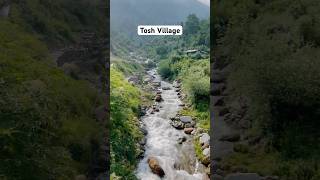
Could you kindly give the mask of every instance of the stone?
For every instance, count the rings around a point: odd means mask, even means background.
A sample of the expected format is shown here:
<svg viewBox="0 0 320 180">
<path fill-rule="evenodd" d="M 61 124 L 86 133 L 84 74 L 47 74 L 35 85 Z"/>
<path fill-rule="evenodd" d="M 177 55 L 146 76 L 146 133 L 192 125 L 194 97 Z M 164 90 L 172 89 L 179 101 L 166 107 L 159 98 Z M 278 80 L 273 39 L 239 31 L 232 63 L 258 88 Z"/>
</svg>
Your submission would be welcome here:
<svg viewBox="0 0 320 180">
<path fill-rule="evenodd" d="M 156 95 L 155 100 L 157 102 L 161 102 L 162 100 L 162 96 L 160 95 Z"/>
<path fill-rule="evenodd" d="M 158 175 L 158 176 L 162 177 L 166 174 L 165 173 L 161 166 L 160 165 L 158 160 L 154 157 L 149 157 L 148 159 L 148 163 L 150 168 L 153 173 Z"/>
<path fill-rule="evenodd" d="M 180 130 L 184 128 L 184 124 L 182 122 L 178 121 L 172 121 L 171 124 L 173 127 Z"/>
<path fill-rule="evenodd" d="M 200 135 L 200 139 L 199 140 L 201 145 L 208 144 L 210 144 L 210 136 L 206 133 L 204 133 Z M 199 129 L 198 130 L 199 132 Z"/>
<path fill-rule="evenodd" d="M 205 144 L 200 148 L 203 150 L 210 147 L 211 146 L 207 143 Z"/>
<path fill-rule="evenodd" d="M 210 148 L 207 148 L 203 150 L 202 154 L 205 156 L 210 156 Z"/>
<path fill-rule="evenodd" d="M 181 122 L 186 123 L 191 123 L 192 121 L 192 117 L 190 116 L 182 116 L 179 118 Z"/>
<path fill-rule="evenodd" d="M 184 107 L 185 105 L 186 104 L 182 103 L 178 105 L 181 107 Z"/>
<path fill-rule="evenodd" d="M 225 180 L 261 180 L 261 178 L 258 174 L 254 173 L 233 173 L 235 174 L 230 174 L 225 177 Z"/>
<path fill-rule="evenodd" d="M 169 87 L 162 87 L 163 90 L 171 90 L 171 88 Z"/>
<path fill-rule="evenodd" d="M 182 138 L 181 136 L 178 140 L 178 143 L 181 144 L 187 140 L 187 139 L 184 135 Z"/>
<path fill-rule="evenodd" d="M 222 141 L 235 142 L 236 142 L 240 140 L 240 134 L 236 133 L 231 134 L 224 135 L 218 140 Z"/>
<path fill-rule="evenodd" d="M 184 132 L 187 134 L 191 134 L 191 132 L 195 129 L 193 128 L 184 128 Z"/>
<path fill-rule="evenodd" d="M 207 156 L 201 159 L 201 163 L 206 166 L 208 166 L 210 163 L 210 156 Z"/>
<path fill-rule="evenodd" d="M 140 145 L 143 146 L 146 144 L 146 140 L 147 141 L 145 137 L 143 137 L 139 142 Z"/>
</svg>

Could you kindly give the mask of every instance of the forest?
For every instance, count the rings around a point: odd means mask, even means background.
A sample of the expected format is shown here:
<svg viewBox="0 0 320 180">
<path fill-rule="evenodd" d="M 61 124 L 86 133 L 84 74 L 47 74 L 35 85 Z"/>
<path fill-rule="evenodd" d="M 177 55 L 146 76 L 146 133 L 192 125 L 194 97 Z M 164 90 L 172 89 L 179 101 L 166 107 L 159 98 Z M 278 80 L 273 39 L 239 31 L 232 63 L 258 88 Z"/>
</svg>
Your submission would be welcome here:
<svg viewBox="0 0 320 180">
<path fill-rule="evenodd" d="M 225 81 L 226 87 L 222 94 L 225 106 L 224 110 L 219 110 L 219 105 L 214 107 L 216 114 L 215 118 L 222 118 L 234 127 L 242 132 L 239 141 L 234 143 L 234 152 L 219 163 L 226 167 L 224 172 L 232 172 L 236 168 L 243 172 L 256 172 L 261 175 L 272 175 L 285 180 L 315 180 L 320 178 L 319 159 L 319 107 L 320 83 L 319 62 L 319 52 L 320 5 L 317 0 L 273 0 L 269 1 L 253 0 L 233 0 L 229 1 L 212 1 L 211 27 L 213 32 L 211 37 L 213 58 L 213 82 Z M 211 94 L 221 100 L 221 94 L 216 91 Z"/>
</svg>

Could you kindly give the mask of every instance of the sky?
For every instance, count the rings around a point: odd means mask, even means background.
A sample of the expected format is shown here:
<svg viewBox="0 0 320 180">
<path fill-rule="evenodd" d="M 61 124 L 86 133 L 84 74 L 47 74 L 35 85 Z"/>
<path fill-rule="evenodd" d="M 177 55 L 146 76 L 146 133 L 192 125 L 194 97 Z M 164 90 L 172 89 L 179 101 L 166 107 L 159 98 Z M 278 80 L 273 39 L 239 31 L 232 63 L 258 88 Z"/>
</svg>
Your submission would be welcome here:
<svg viewBox="0 0 320 180">
<path fill-rule="evenodd" d="M 210 0 L 196 0 L 208 6 L 210 6 Z"/>
</svg>

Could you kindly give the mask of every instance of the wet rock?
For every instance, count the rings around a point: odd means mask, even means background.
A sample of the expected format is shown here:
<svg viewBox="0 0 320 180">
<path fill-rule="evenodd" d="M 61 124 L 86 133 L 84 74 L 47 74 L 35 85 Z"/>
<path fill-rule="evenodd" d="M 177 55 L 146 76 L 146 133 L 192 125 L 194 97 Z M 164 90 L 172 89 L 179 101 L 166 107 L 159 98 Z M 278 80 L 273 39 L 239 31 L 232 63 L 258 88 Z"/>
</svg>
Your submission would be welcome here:
<svg viewBox="0 0 320 180">
<path fill-rule="evenodd" d="M 205 165 L 206 166 L 208 166 L 210 163 L 210 156 L 206 156 L 205 158 L 201 159 L 201 163 Z"/>
<path fill-rule="evenodd" d="M 169 87 L 162 87 L 163 90 L 171 90 L 171 88 Z"/>
<path fill-rule="evenodd" d="M 184 128 L 184 132 L 187 134 L 191 134 L 191 132 L 195 129 L 193 128 Z"/>
<path fill-rule="evenodd" d="M 148 132 L 145 128 L 144 126 L 140 128 L 140 132 L 141 131 L 143 135 L 147 135 L 148 133 Z"/>
<path fill-rule="evenodd" d="M 211 146 L 207 143 L 206 143 L 200 148 L 203 150 L 210 147 Z"/>
<path fill-rule="evenodd" d="M 146 144 L 146 140 L 147 141 L 145 137 L 143 137 L 139 142 L 140 145 L 143 146 Z"/>
<path fill-rule="evenodd" d="M 204 133 L 200 135 L 200 139 L 199 140 L 201 145 L 208 144 L 210 144 L 210 136 L 206 133 Z"/>
<path fill-rule="evenodd" d="M 181 122 L 186 123 L 191 123 L 192 121 L 192 117 L 190 116 L 182 116 L 179 118 Z"/>
<path fill-rule="evenodd" d="M 178 121 L 172 121 L 170 124 L 177 129 L 181 130 L 182 129 L 184 128 L 184 124 L 182 122 Z"/>
<path fill-rule="evenodd" d="M 157 102 L 161 102 L 163 100 L 161 95 L 156 95 L 155 100 Z"/>
<path fill-rule="evenodd" d="M 158 175 L 158 176 L 162 177 L 166 174 L 165 173 L 160 165 L 158 160 L 154 157 L 149 157 L 148 159 L 148 163 L 150 168 L 153 173 Z"/>
<path fill-rule="evenodd" d="M 187 123 L 183 126 L 186 128 L 196 127 L 194 126 L 196 125 L 194 121 L 193 121 L 189 123 Z"/>
<path fill-rule="evenodd" d="M 184 107 L 185 105 L 186 104 L 182 103 L 178 105 L 181 107 Z"/>
<path fill-rule="evenodd" d="M 178 143 L 181 144 L 187 140 L 187 139 L 184 135 L 182 138 L 181 136 L 178 140 Z"/>
<path fill-rule="evenodd" d="M 157 95 L 161 95 L 163 93 L 161 91 L 157 91 L 156 94 Z"/>
<path fill-rule="evenodd" d="M 178 89 L 175 90 L 175 92 L 180 92 L 182 90 L 178 88 Z"/>
<path fill-rule="evenodd" d="M 240 134 L 238 133 L 234 133 L 232 134 L 224 135 L 218 140 L 222 141 L 235 142 L 236 142 L 240 140 Z"/>
<path fill-rule="evenodd" d="M 233 173 L 235 174 L 230 174 L 226 176 L 225 180 L 261 180 L 261 178 L 258 174 L 254 173 Z"/>
</svg>

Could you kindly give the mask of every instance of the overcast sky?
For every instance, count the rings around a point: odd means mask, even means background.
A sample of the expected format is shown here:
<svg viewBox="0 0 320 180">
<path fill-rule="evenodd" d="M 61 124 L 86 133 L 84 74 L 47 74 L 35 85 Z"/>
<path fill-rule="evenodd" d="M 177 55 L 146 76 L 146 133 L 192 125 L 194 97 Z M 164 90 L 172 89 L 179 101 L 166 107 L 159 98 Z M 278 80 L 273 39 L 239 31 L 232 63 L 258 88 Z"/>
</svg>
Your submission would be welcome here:
<svg viewBox="0 0 320 180">
<path fill-rule="evenodd" d="M 200 2 L 208 6 L 210 6 L 210 0 L 197 0 Z"/>
</svg>

